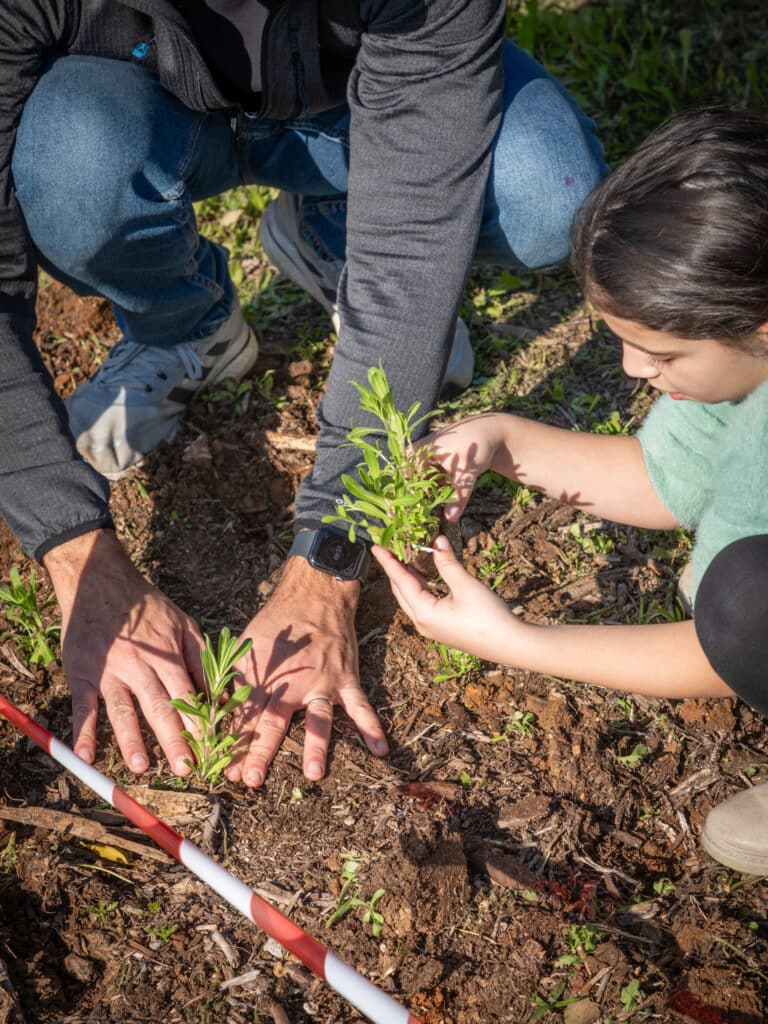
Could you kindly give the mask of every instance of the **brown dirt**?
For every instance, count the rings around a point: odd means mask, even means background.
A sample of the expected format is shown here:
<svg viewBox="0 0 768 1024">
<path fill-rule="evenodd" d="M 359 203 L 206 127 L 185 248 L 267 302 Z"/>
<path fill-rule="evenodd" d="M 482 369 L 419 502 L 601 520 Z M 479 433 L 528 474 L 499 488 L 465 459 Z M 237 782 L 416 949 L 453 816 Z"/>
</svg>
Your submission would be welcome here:
<svg viewBox="0 0 768 1024">
<path fill-rule="evenodd" d="M 210 851 L 233 872 L 430 1024 L 597 1020 L 652 1019 L 757 1024 L 768 1019 L 767 882 L 748 881 L 717 866 L 700 849 L 696 839 L 709 808 L 743 786 L 768 779 L 766 723 L 737 701 L 668 702 L 636 698 L 629 719 L 613 698 L 596 689 L 487 664 L 461 678 L 433 683 L 438 656 L 397 610 L 384 579 L 372 578 L 364 589 L 358 618 L 362 680 L 390 735 L 393 752 L 385 762 L 370 758 L 341 714 L 337 716 L 327 779 L 306 783 L 300 771 L 300 717 L 260 792 L 225 785 L 217 792 L 223 814 Z M 357 1022 L 360 1016 L 178 865 L 131 855 L 129 864 L 108 861 L 71 834 L 0 821 L 0 855 L 15 833 L 16 857 L 0 859 L 0 948 L 17 1000 L 1 1020 L 65 1024 L 124 1022 Z M 283 354 L 288 329 L 266 335 L 254 377 L 275 370 L 275 393 L 288 399 L 279 411 L 254 387 L 245 410 L 201 400 L 192 407 L 183 435 L 113 490 L 117 528 L 138 565 L 208 631 L 242 627 L 268 595 L 282 560 L 296 486 L 311 464 L 309 453 L 277 445 L 273 432 L 307 438 L 322 381 L 315 364 Z M 624 531 L 611 556 L 565 557 L 564 539 L 578 514 L 567 506 L 535 499 L 520 509 L 502 494 L 476 494 L 464 522 L 465 562 L 473 572 L 486 572 L 491 548 L 508 563 L 498 592 L 540 621 L 593 614 L 596 621 L 623 621 L 653 600 L 668 606 L 675 589 L 672 566 L 652 553 L 651 539 Z M 103 302 L 79 299 L 53 283 L 41 292 L 39 343 L 63 395 L 92 371 L 118 333 Z M 3 805 L 65 811 L 120 826 L 90 792 L 7 726 L 0 732 Z M 61 668 L 19 676 L 0 647 L 2 691 L 67 742 L 70 737 L 68 692 Z M 338 903 L 344 860 L 358 858 L 359 895 L 367 901 L 380 888 L 384 930 L 376 939 L 357 908 L 329 930 L 323 926 Z M 556 341 L 570 298 L 556 290 L 525 323 L 530 334 L 548 330 Z M 180 794 L 180 806 L 166 811 L 171 824 L 200 843 L 206 805 Z M 104 724 L 98 768 L 123 783 L 131 780 Z M 594 950 L 571 952 L 566 937 L 572 925 L 595 923 L 603 933 Z M 12 565 L 31 568 L 10 534 L 0 524 L 0 579 Z M 536 732 L 499 739 L 513 712 L 534 712 Z M 571 355 L 589 338 L 590 323 L 577 306 L 570 323 Z M 147 781 L 169 784 L 167 769 L 157 749 Z M 648 752 L 634 768 L 616 759 L 641 741 Z M 627 985 L 640 982 L 639 1008 L 626 1005 Z M 250 982 L 226 987 L 227 980 L 257 970 Z M 653 890 L 665 878 L 675 890 Z"/>
</svg>

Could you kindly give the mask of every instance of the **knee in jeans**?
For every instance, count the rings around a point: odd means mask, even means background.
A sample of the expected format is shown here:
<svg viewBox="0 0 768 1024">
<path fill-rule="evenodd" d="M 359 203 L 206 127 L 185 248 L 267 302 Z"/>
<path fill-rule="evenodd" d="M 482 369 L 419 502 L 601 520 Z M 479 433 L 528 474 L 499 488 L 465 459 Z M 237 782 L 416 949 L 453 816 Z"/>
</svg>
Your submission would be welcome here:
<svg viewBox="0 0 768 1024">
<path fill-rule="evenodd" d="M 44 255 L 59 268 L 74 275 L 89 265 L 101 250 L 121 203 L 121 196 L 130 186 L 137 164 L 136 140 L 125 127 L 125 112 L 120 110 L 118 97 L 94 90 L 80 91 L 66 87 L 61 78 L 67 58 L 47 71 L 26 105 L 18 129 L 12 165 L 15 189 L 32 239 Z"/>
<path fill-rule="evenodd" d="M 525 85 L 516 95 L 507 109 L 494 156 L 492 188 L 499 211 L 500 224 L 517 259 L 530 268 L 558 262 L 567 257 L 574 214 L 605 172 L 600 148 L 590 123 L 555 82 L 547 78 L 537 78 Z"/>
</svg>

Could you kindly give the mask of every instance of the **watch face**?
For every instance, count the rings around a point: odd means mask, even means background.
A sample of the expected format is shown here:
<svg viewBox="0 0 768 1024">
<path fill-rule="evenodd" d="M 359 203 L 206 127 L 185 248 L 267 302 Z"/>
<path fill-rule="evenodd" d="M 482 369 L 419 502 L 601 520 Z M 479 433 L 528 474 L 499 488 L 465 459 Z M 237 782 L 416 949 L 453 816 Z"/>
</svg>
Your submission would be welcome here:
<svg viewBox="0 0 768 1024">
<path fill-rule="evenodd" d="M 356 573 L 360 562 L 361 556 L 366 550 L 360 544 L 350 542 L 346 536 L 338 532 L 330 530 L 318 535 L 311 554 L 311 563 L 329 573 L 343 577 L 353 577 Z"/>
</svg>

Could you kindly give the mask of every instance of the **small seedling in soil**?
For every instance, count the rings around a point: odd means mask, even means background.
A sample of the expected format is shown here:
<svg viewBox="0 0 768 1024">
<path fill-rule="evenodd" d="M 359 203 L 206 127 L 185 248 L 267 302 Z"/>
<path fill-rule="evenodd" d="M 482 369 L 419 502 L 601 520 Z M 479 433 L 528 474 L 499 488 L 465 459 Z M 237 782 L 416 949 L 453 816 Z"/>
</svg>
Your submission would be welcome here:
<svg viewBox="0 0 768 1024">
<path fill-rule="evenodd" d="M 115 913 L 118 907 L 118 901 L 108 903 L 100 898 L 95 906 L 88 906 L 86 909 L 88 913 L 97 917 L 102 924 L 106 923 L 110 916 Z"/>
<path fill-rule="evenodd" d="M 15 873 L 16 866 L 18 857 L 16 847 L 16 833 L 12 832 L 5 847 L 0 854 L 0 871 L 4 874 L 11 874 Z"/>
<path fill-rule="evenodd" d="M 146 926 L 144 930 L 146 934 L 151 935 L 158 939 L 161 947 L 166 945 L 171 937 L 178 929 L 178 924 L 169 925 Z"/>
<path fill-rule="evenodd" d="M 251 685 L 243 684 L 226 700 L 225 695 L 229 685 L 236 674 L 234 666 L 250 649 L 252 642 L 249 638 L 242 643 L 226 627 L 221 631 L 216 648 L 209 636 L 205 635 L 205 647 L 201 656 L 207 691 L 189 695 L 189 700 L 175 698 L 170 703 L 178 711 L 196 720 L 198 724 L 197 736 L 185 729 L 182 734 L 192 749 L 195 760 L 187 762 L 200 781 L 212 785 L 216 784 L 233 757 L 232 749 L 240 735 L 226 732 L 221 726 L 222 720 L 243 704 L 250 694 Z"/>
<path fill-rule="evenodd" d="M 479 668 L 481 663 L 479 658 L 471 654 L 450 647 L 443 643 L 433 643 L 429 645 L 437 650 L 440 658 L 436 667 L 438 672 L 432 677 L 432 682 L 437 683 L 462 677 Z"/>
<path fill-rule="evenodd" d="M 490 738 L 490 743 L 498 743 L 508 739 L 513 735 L 518 735 L 529 736 L 534 735 L 538 728 L 535 714 L 530 711 L 521 712 L 517 710 L 507 720 L 503 732 Z"/>
<path fill-rule="evenodd" d="M 358 481 L 346 473 L 341 476 L 346 492 L 339 502 L 337 513 L 323 517 L 325 523 L 342 521 L 349 524 L 349 539 L 354 541 L 358 527 L 364 528 L 374 542 L 392 551 L 401 561 L 410 562 L 419 550 L 430 545 L 439 529 L 439 509 L 456 496 L 453 487 L 446 483 L 443 471 L 430 463 L 430 446 L 412 447 L 413 431 L 432 416 L 433 411 L 416 418 L 421 403 L 415 403 L 406 413 L 398 410 L 384 371 L 380 365 L 368 371 L 369 388 L 352 381 L 360 396 L 360 409 L 378 418 L 383 427 L 355 427 L 347 434 L 348 445 L 358 449 L 364 459 L 357 467 Z M 368 438 L 378 435 L 386 440 L 386 451 Z"/>
<path fill-rule="evenodd" d="M 7 616 L 16 628 L 1 634 L 0 639 L 13 639 L 26 664 L 47 666 L 56 659 L 55 651 L 60 643 L 61 629 L 59 620 L 46 626 L 42 618 L 42 612 L 56 603 L 54 597 L 38 606 L 37 583 L 33 570 L 30 574 L 30 581 L 27 587 L 22 582 L 18 571 L 14 566 L 10 571 L 10 588 L 0 588 L 0 598 L 8 607 Z"/>
<path fill-rule="evenodd" d="M 634 979 L 620 990 L 620 1000 L 625 1009 L 625 1014 L 628 1016 L 635 1012 L 639 1005 L 643 997 L 638 979 Z"/>
<path fill-rule="evenodd" d="M 617 761 L 622 764 L 631 769 L 636 767 L 640 763 L 647 753 L 647 748 L 641 743 L 637 743 L 630 753 L 623 755 L 615 754 Z"/>
<path fill-rule="evenodd" d="M 355 858 L 350 858 L 344 862 L 342 873 L 343 884 L 339 895 L 336 909 L 329 917 L 325 923 L 325 928 L 331 928 L 340 921 L 351 911 L 359 907 L 365 908 L 363 915 L 363 924 L 370 925 L 372 935 L 377 938 L 381 935 L 385 923 L 383 914 L 376 909 L 377 904 L 385 894 L 386 890 L 379 888 L 367 902 L 358 896 L 360 889 L 357 873 L 361 862 Z"/>
<path fill-rule="evenodd" d="M 564 1008 L 571 1004 L 581 1000 L 581 996 L 563 998 L 563 994 L 567 985 L 569 980 L 569 976 L 567 976 L 560 981 L 550 998 L 545 998 L 535 994 L 534 999 L 535 1008 L 529 1018 L 531 1022 L 537 1021 L 553 1011 Z"/>
</svg>

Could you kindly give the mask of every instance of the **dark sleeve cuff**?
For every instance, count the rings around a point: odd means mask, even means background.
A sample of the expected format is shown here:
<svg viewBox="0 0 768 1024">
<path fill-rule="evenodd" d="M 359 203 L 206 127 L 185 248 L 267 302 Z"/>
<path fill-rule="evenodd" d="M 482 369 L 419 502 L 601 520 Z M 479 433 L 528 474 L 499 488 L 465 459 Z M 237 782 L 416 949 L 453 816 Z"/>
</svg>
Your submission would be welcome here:
<svg viewBox="0 0 768 1024">
<path fill-rule="evenodd" d="M 115 529 L 114 523 L 110 515 L 106 515 L 97 519 L 84 522 L 68 529 L 39 545 L 33 553 L 33 558 L 41 564 L 45 555 L 54 548 L 84 534 L 99 529 Z"/>
</svg>

